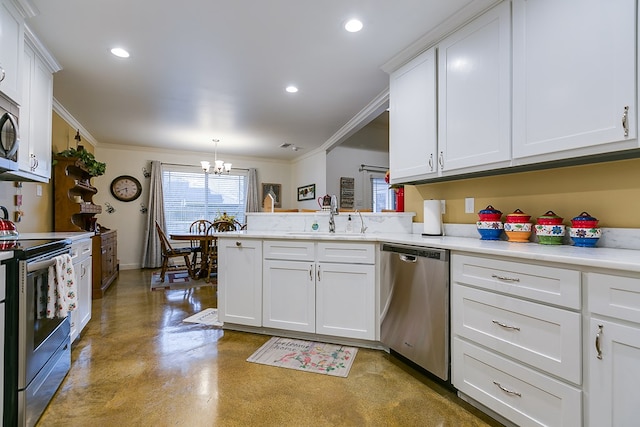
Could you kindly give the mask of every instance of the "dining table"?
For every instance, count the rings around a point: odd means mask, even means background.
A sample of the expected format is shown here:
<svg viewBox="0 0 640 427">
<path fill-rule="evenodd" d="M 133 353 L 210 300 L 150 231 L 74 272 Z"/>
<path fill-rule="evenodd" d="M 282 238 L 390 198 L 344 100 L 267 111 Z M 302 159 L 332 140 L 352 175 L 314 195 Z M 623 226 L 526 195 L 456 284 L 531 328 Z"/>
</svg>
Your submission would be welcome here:
<svg viewBox="0 0 640 427">
<path fill-rule="evenodd" d="M 204 277 L 207 284 L 210 280 L 210 274 L 211 270 L 209 265 L 211 262 L 209 251 L 213 249 L 217 240 L 217 236 L 213 234 L 183 233 L 170 233 L 170 239 L 176 241 L 199 241 L 199 243 L 201 254 L 201 261 L 198 269 L 194 266 L 194 278 L 200 278 Z"/>
</svg>

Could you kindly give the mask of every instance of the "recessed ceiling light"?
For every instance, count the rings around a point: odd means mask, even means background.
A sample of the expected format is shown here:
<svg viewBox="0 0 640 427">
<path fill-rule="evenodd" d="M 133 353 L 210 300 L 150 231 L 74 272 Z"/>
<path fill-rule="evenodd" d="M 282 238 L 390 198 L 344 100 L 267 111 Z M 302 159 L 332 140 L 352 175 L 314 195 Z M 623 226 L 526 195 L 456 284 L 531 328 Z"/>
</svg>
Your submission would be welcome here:
<svg viewBox="0 0 640 427">
<path fill-rule="evenodd" d="M 298 92 L 298 88 L 296 86 L 290 85 L 291 86 L 287 86 L 285 90 L 290 93 L 294 93 Z"/>
<path fill-rule="evenodd" d="M 129 52 L 122 48 L 114 48 L 110 50 L 112 54 L 121 58 L 127 58 L 130 56 Z"/>
<path fill-rule="evenodd" d="M 360 31 L 363 27 L 363 23 L 360 20 L 356 19 L 352 19 L 348 21 L 345 24 L 344 28 L 349 32 L 356 32 Z"/>
</svg>

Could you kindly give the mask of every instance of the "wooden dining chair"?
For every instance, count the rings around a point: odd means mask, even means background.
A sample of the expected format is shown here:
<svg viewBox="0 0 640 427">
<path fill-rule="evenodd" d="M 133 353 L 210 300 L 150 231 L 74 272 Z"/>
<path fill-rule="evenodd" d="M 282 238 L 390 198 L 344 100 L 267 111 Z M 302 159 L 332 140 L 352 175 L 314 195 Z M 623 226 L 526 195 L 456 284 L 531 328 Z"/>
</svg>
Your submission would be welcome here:
<svg viewBox="0 0 640 427">
<path fill-rule="evenodd" d="M 189 232 L 191 234 L 206 235 L 210 226 L 213 225 L 211 221 L 204 219 L 200 219 L 195 221 L 190 225 Z M 191 249 L 193 254 L 191 262 L 194 267 L 198 264 L 198 256 L 202 257 L 202 244 L 200 240 L 196 239 L 190 241 Z"/>
<path fill-rule="evenodd" d="M 162 266 L 160 276 L 163 283 L 166 271 L 172 271 L 187 270 L 190 277 L 194 277 L 192 265 L 189 259 L 192 253 L 191 248 L 188 247 L 184 248 L 173 248 L 170 243 L 166 235 L 158 223 L 156 221 L 155 225 L 161 244 Z M 183 257 L 186 266 L 177 265 L 169 266 L 169 259 Z"/>
</svg>

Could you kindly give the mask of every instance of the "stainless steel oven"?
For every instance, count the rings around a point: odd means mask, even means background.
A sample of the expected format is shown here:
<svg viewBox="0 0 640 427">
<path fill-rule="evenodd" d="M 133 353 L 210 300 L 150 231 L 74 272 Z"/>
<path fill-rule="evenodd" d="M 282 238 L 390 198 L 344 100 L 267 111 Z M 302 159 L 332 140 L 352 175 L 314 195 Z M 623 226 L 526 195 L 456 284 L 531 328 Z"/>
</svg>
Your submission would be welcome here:
<svg viewBox="0 0 640 427">
<path fill-rule="evenodd" d="M 69 370 L 71 362 L 70 327 L 69 316 L 62 318 L 48 318 L 46 314 L 46 298 L 48 290 L 49 268 L 55 262 L 54 257 L 70 252 L 70 242 L 64 240 L 30 241 L 17 241 L 22 244 L 22 249 L 16 250 L 15 263 L 7 278 L 14 283 L 8 285 L 6 304 L 7 314 L 7 341 L 9 350 L 6 354 L 5 374 L 10 376 L 5 379 L 5 407 L 4 426 L 34 426 Z"/>
<path fill-rule="evenodd" d="M 18 163 L 17 159 L 19 144 L 19 131 L 18 116 L 19 110 L 18 106 L 0 95 L 0 172 L 18 170 Z"/>
</svg>

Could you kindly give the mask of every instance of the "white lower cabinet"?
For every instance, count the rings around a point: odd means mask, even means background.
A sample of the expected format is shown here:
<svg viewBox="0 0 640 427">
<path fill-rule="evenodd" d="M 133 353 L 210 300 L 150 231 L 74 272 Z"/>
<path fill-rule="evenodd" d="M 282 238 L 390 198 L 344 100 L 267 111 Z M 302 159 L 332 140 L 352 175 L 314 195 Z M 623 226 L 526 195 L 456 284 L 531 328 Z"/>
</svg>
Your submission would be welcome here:
<svg viewBox="0 0 640 427">
<path fill-rule="evenodd" d="M 316 300 L 316 333 L 327 335 L 374 340 L 375 336 L 375 265 L 363 265 L 328 263 L 319 263 L 317 267 Z"/>
<path fill-rule="evenodd" d="M 244 238 L 218 239 L 218 314 L 221 321 L 235 324 L 251 326 L 262 326 L 262 241 Z"/>
<path fill-rule="evenodd" d="M 274 240 L 264 242 L 263 287 L 263 326 L 294 331 L 370 340 L 375 340 L 375 244 L 335 242 L 323 242 Z"/>
<path fill-rule="evenodd" d="M 92 242 L 90 238 L 72 243 L 71 255 L 74 269 L 77 291 L 78 304 L 75 310 L 70 312 L 70 338 L 72 343 L 78 337 L 91 318 L 92 302 Z"/>
<path fill-rule="evenodd" d="M 274 260 L 265 260 L 263 265 L 264 273 L 263 288 L 264 292 L 263 303 L 263 326 L 302 332 L 315 332 L 315 273 L 316 267 L 314 262 Z"/>
<path fill-rule="evenodd" d="M 451 261 L 452 296 L 451 300 L 452 344 L 452 383 L 460 392 L 520 426 L 578 426 L 582 425 L 581 304 L 580 272 L 542 264 L 452 253 Z"/>
<path fill-rule="evenodd" d="M 585 280 L 587 284 L 589 317 L 589 330 L 585 337 L 588 348 L 585 354 L 585 360 L 589 393 L 587 403 L 587 425 L 593 427 L 615 427 L 637 426 L 640 419 L 640 407 L 637 392 L 640 376 L 640 276 L 629 277 L 611 274 L 585 273 Z"/>
</svg>

